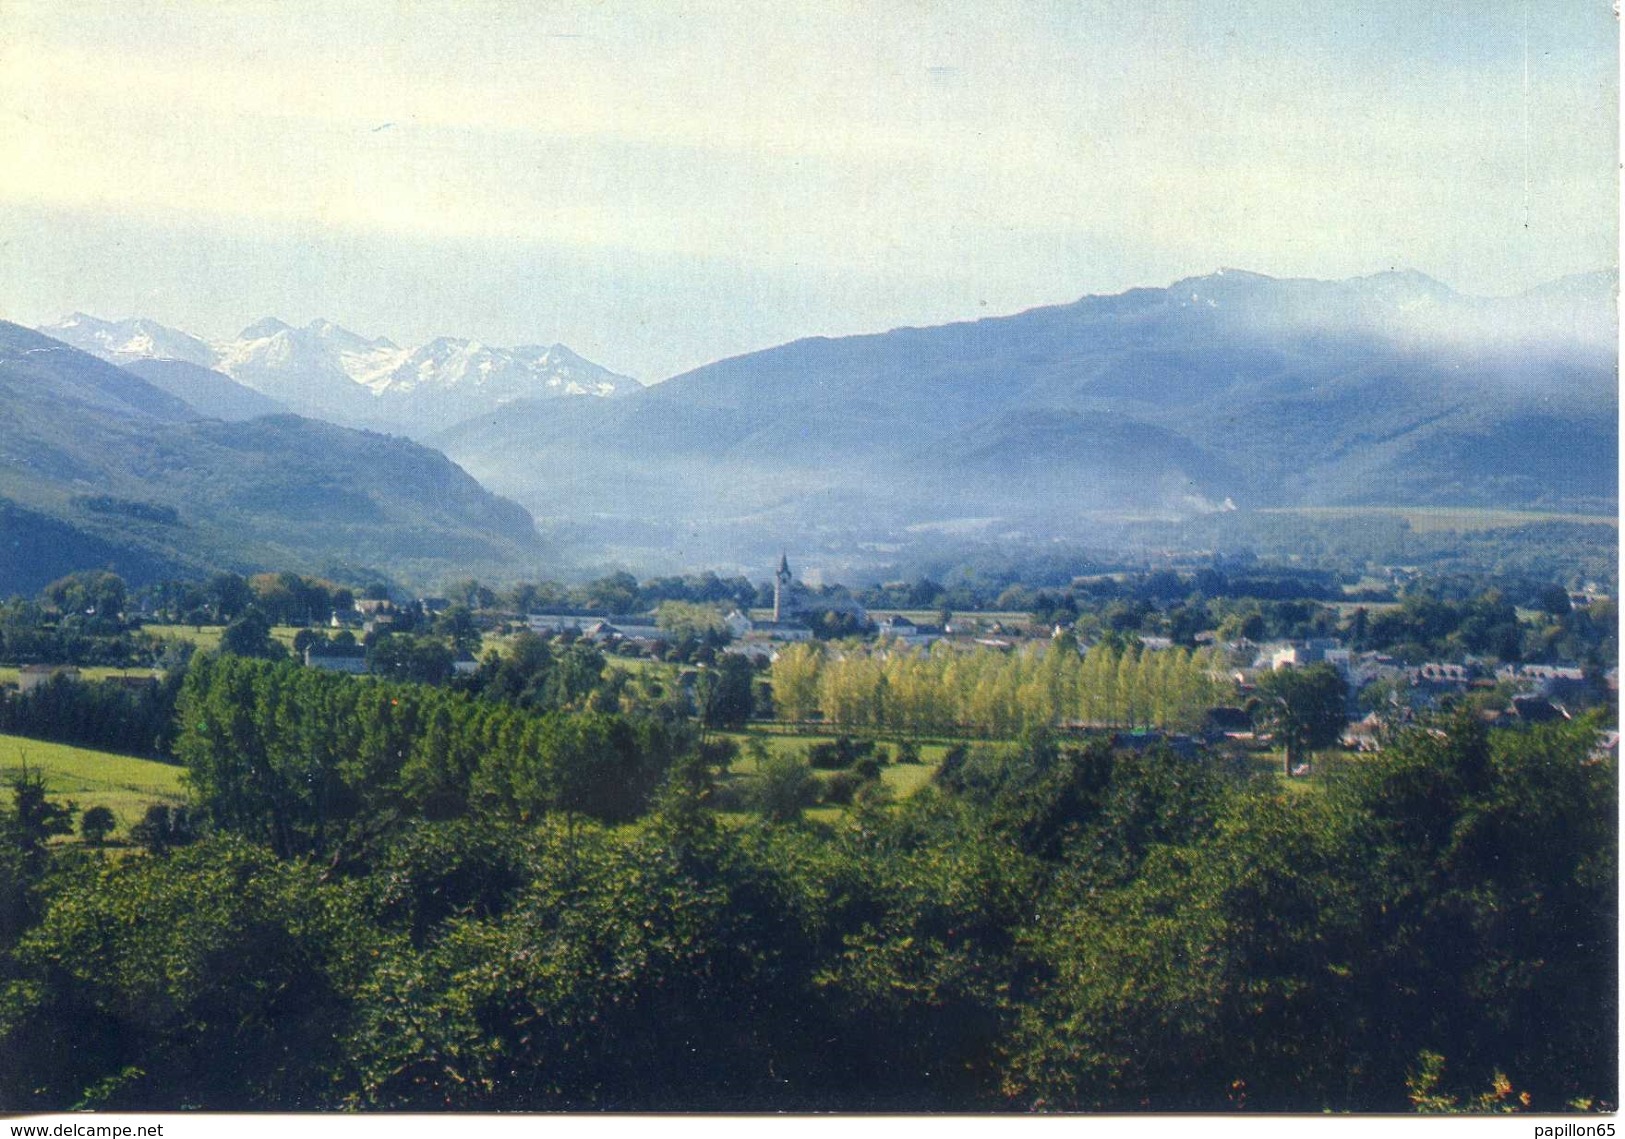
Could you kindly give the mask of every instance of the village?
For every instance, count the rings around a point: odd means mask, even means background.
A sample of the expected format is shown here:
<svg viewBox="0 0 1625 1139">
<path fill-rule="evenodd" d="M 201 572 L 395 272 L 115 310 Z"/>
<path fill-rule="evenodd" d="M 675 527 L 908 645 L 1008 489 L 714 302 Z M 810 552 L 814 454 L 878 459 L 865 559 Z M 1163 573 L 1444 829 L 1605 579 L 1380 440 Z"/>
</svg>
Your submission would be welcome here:
<svg viewBox="0 0 1625 1139">
<path fill-rule="evenodd" d="M 376 658 L 366 647 L 395 630 L 442 628 L 463 619 L 481 638 L 464 637 L 449 665 L 449 677 L 472 675 L 479 667 L 479 644 L 501 645 L 521 630 L 560 645 L 591 645 L 612 662 L 668 662 L 682 667 L 682 683 L 691 691 L 697 671 L 731 655 L 744 658 L 765 678 L 787 646 L 815 644 L 833 660 L 848 654 L 943 653 L 1025 653 L 1053 645 L 1085 654 L 1098 639 L 1080 635 L 1075 622 L 1039 622 L 1026 613 L 870 611 L 846 592 L 812 591 L 797 580 L 785 555 L 774 572 L 770 607 L 715 607 L 696 616 L 694 607 L 669 602 L 638 613 L 578 609 L 511 613 L 496 605 L 467 613 L 447 598 L 356 599 L 350 611 L 329 615 L 330 636 L 301 634 L 300 655 L 306 667 L 356 674 L 372 672 Z M 1375 751 L 1389 729 L 1447 707 L 1464 706 L 1488 726 L 1513 727 L 1569 720 L 1600 703 L 1617 701 L 1618 669 L 1589 670 L 1578 661 L 1510 662 L 1479 654 L 1408 661 L 1389 652 L 1353 648 L 1340 636 L 1257 639 L 1205 630 L 1192 636 L 1188 647 L 1205 651 L 1204 660 L 1230 684 L 1231 701 L 1208 708 L 1191 732 L 1162 733 L 1180 746 L 1198 738 L 1244 745 L 1260 743 L 1247 703 L 1261 674 L 1320 665 L 1332 667 L 1344 685 L 1347 721 L 1338 743 L 1351 751 Z M 1123 639 L 1147 655 L 1174 649 L 1170 635 L 1134 633 Z M 1597 586 L 1590 584 L 1567 598 L 1573 610 L 1612 604 Z M 772 717 L 771 684 L 763 680 L 757 715 Z M 1617 731 L 1599 731 L 1598 748 L 1618 749 Z M 1067 716 L 1056 726 L 1080 732 L 1093 726 Z M 24 675 L 34 684 L 53 670 L 38 665 Z M 1396 572 L 1395 584 L 1412 584 Z"/>
<path fill-rule="evenodd" d="M 1454 650 L 1430 657 L 1425 641 L 1376 648 L 1358 638 L 1392 617 L 1396 602 L 1254 605 L 1224 618 L 1211 601 L 1197 622 L 1186 619 L 1180 602 L 1141 607 L 1140 627 L 1122 628 L 1122 609 L 1079 613 L 1069 594 L 1059 606 L 1037 593 L 1037 611 L 867 607 L 849 590 L 807 587 L 781 554 L 769 585 L 751 588 L 706 576 L 692 594 L 710 601 L 655 600 L 644 608 L 574 605 L 519 610 L 514 606 L 541 591 L 519 589 L 508 597 L 468 582 L 456 596 L 414 596 L 380 588 L 357 595 L 290 574 L 267 575 L 216 590 L 237 599 L 235 610 L 194 597 L 184 626 L 171 589 L 126 597 L 121 585 L 78 583 L 53 595 L 87 608 L 77 615 L 15 604 L 9 612 L 9 664 L 0 659 L 0 686 L 25 697 L 53 680 L 94 680 L 137 696 L 161 683 L 163 661 L 252 632 L 258 642 L 236 644 L 237 652 L 291 652 L 307 669 L 448 683 L 471 680 L 491 654 L 504 655 L 522 633 L 561 648 L 576 644 L 596 651 L 608 667 L 666 668 L 693 712 L 693 686 L 700 673 L 732 657 L 746 661 L 757 678 L 753 719 L 783 718 L 774 700 L 774 664 L 793 646 L 812 647 L 828 661 L 913 654 L 1031 654 L 1053 648 L 1082 656 L 1102 643 L 1149 658 L 1161 653 L 1195 654 L 1214 681 L 1212 706 L 1183 714 L 1178 723 L 1094 722 L 1069 705 L 1053 709 L 1053 726 L 1069 730 L 1154 728 L 1171 737 L 1258 743 L 1250 702 L 1260 676 L 1284 670 L 1329 667 L 1341 681 L 1346 719 L 1338 744 L 1353 752 L 1379 748 L 1387 730 L 1448 707 L 1467 708 L 1486 725 L 1511 727 L 1570 720 L 1590 709 L 1617 704 L 1618 669 L 1542 652 L 1539 660 L 1504 659 L 1493 652 L 1467 651 L 1459 633 L 1435 647 Z M 1528 638 L 1539 632 L 1553 646 L 1558 628 L 1608 629 L 1614 602 L 1599 585 L 1586 583 L 1561 593 L 1544 591 L 1545 612 L 1500 606 Z M 103 659 L 69 635 L 99 630 L 125 640 L 146 635 L 151 649 Z M 584 588 L 574 599 L 636 601 L 649 591 L 617 578 L 615 590 Z M 1413 590 L 1418 582 L 1396 569 L 1387 579 L 1394 590 Z M 911 594 L 902 585 L 873 593 L 872 601 Z M 1617 732 L 1601 729 L 1598 747 L 1617 748 Z M 104 609 L 117 602 L 129 612 L 96 613 L 96 588 Z M 44 639 L 40 629 L 55 624 L 58 642 Z M 326 605 L 325 621 L 312 621 L 317 605 Z M 815 708 L 811 727 L 831 717 Z M 23 628 L 26 613 L 46 626 Z M 1135 587 L 1107 582 L 1120 595 Z"/>
</svg>

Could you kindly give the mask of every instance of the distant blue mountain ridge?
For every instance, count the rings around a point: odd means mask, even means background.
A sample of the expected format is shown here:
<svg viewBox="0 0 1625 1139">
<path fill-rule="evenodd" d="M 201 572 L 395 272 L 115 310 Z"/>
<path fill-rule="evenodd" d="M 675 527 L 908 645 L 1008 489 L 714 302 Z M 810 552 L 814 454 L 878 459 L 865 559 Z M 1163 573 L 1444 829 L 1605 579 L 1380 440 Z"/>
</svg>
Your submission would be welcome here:
<svg viewBox="0 0 1625 1139">
<path fill-rule="evenodd" d="M 487 485 L 525 505 L 541 519 L 595 518 L 601 531 L 616 524 L 690 535 L 761 528 L 809 542 L 834 532 L 885 541 L 916 528 L 971 518 L 997 520 L 1033 538 L 1076 535 L 1099 519 L 1186 517 L 1235 508 L 1377 504 L 1615 511 L 1618 481 L 1616 273 L 1570 277 L 1510 298 L 1468 298 L 1419 273 L 1400 271 L 1343 281 L 1283 279 L 1225 269 L 1211 275 L 979 321 L 832 339 L 811 338 L 713 363 L 615 401 L 518 403 L 428 438 Z"/>
</svg>

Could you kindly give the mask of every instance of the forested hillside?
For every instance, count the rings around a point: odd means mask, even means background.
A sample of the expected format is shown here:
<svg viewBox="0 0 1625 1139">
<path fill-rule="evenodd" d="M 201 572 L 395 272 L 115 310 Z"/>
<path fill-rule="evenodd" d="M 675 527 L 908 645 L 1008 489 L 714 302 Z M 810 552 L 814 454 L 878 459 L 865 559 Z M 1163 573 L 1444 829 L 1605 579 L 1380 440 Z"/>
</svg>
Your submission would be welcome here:
<svg viewBox="0 0 1625 1139">
<path fill-rule="evenodd" d="M 406 576 L 445 573 L 453 566 L 503 568 L 534 563 L 541 549 L 530 518 L 520 507 L 489 493 L 446 457 L 400 438 L 347 429 L 286 414 L 242 419 L 252 408 L 230 393 L 216 392 L 212 410 L 237 422 L 208 418 L 175 395 L 120 368 L 20 327 L 0 322 L 0 392 L 8 413 L 0 425 L 0 518 L 7 541 L 0 543 L 0 594 L 30 593 L 70 571 L 112 567 L 132 582 L 222 568 L 250 570 L 272 565 L 357 573 L 382 570 Z"/>
</svg>

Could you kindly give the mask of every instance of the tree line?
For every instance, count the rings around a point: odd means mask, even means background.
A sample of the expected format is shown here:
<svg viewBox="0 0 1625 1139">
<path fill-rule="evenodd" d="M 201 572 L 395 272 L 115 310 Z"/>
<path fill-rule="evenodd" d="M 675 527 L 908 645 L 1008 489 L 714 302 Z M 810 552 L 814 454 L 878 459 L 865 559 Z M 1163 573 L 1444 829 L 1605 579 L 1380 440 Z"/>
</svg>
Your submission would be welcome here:
<svg viewBox="0 0 1625 1139">
<path fill-rule="evenodd" d="M 106 682 L 86 682 L 57 675 L 25 692 L 0 690 L 0 734 L 8 734 L 157 759 L 170 759 L 176 732 L 175 708 L 186 671 L 182 665 L 149 684 L 132 687 Z"/>
<path fill-rule="evenodd" d="M 988 737 L 1012 737 L 1034 729 L 1071 723 L 1128 728 L 1147 727 L 1187 730 L 1200 726 L 1205 710 L 1233 696 L 1234 688 L 1216 651 L 1175 648 L 1154 651 L 1111 637 L 1080 653 L 1075 641 L 1063 635 L 1047 645 L 1015 652 L 983 647 L 968 651 L 941 646 L 927 650 L 845 648 L 834 652 L 806 643 L 781 648 L 770 673 L 775 707 L 784 719 L 803 722 L 817 715 L 830 724 L 921 734 L 967 731 Z"/>
<path fill-rule="evenodd" d="M 446 820 L 476 814 L 525 821 L 553 811 L 619 822 L 639 815 L 688 741 L 684 728 L 652 717 L 603 712 L 536 712 L 427 685 L 387 683 L 245 658 L 201 657 L 189 669 L 178 699 L 175 757 L 186 766 L 190 789 L 215 826 L 263 842 L 281 857 L 330 855 L 365 840 L 368 830 L 405 818 Z"/>
</svg>

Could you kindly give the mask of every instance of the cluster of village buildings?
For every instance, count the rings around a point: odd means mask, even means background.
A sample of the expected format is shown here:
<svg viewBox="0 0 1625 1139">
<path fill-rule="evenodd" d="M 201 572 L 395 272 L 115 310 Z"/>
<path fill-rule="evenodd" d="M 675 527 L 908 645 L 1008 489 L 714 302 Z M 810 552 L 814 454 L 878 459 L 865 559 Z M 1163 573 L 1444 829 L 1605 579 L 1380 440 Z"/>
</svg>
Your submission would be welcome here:
<svg viewBox="0 0 1625 1139">
<path fill-rule="evenodd" d="M 1382 653 L 1353 651 L 1335 638 L 1256 644 L 1246 641 L 1220 643 L 1209 633 L 1198 638 L 1226 653 L 1244 694 L 1260 672 L 1325 663 L 1336 668 L 1348 684 L 1351 722 L 1347 742 L 1356 747 L 1374 747 L 1381 723 L 1415 714 L 1449 697 L 1480 691 L 1511 692 L 1504 707 L 1487 709 L 1486 717 L 1512 723 L 1536 723 L 1568 718 L 1591 694 L 1584 671 L 1576 664 L 1504 664 L 1476 661 L 1407 664 Z M 904 649 L 923 648 L 942 641 L 959 648 L 1012 649 L 1023 642 L 1061 634 L 1062 629 L 1009 628 L 968 614 L 950 623 L 924 624 L 897 613 L 870 615 L 848 597 L 814 596 L 795 579 L 786 558 L 781 558 L 775 574 L 773 609 L 753 615 L 737 608 L 724 617 L 729 642 L 724 651 L 769 663 L 785 644 L 813 639 L 808 619 L 834 611 L 871 630 L 872 642 Z M 655 655 L 674 638 L 650 614 L 592 615 L 551 611 L 526 615 L 524 627 L 542 636 L 567 635 L 622 655 Z M 325 646 L 308 651 L 306 664 L 358 672 L 366 669 L 365 655 L 355 648 L 336 653 Z M 342 619 L 366 632 L 386 627 L 396 611 L 389 602 L 360 601 L 356 613 Z M 1359 693 L 1384 680 L 1404 699 L 1403 706 L 1359 716 Z M 1142 649 L 1156 651 L 1173 646 L 1167 637 L 1141 636 Z M 417 603 L 425 617 L 445 609 L 444 600 L 427 598 Z M 1604 678 L 1609 686 L 1617 686 L 1617 669 Z"/>
<path fill-rule="evenodd" d="M 1244 641 L 1220 643 L 1208 632 L 1197 638 L 1224 652 L 1244 695 L 1261 672 L 1325 663 L 1337 669 L 1348 685 L 1350 723 L 1345 743 L 1356 748 L 1375 747 L 1384 723 L 1408 717 L 1449 697 L 1479 692 L 1506 694 L 1504 707 L 1492 698 L 1483 705 L 1484 718 L 1509 724 L 1536 723 L 1565 719 L 1597 696 L 1595 685 L 1577 664 L 1499 664 L 1471 659 L 1408 664 L 1378 652 L 1355 652 L 1334 638 L 1260 644 Z M 870 617 L 857 603 L 843 596 L 814 596 L 793 578 L 787 559 L 781 558 L 776 574 L 772 612 L 753 615 L 737 608 L 724 617 L 729 642 L 722 651 L 744 655 L 759 663 L 769 663 L 784 645 L 813 638 L 807 619 L 834 611 L 871 630 L 874 643 L 911 650 L 942 642 L 961 648 L 1013 649 L 1023 642 L 1061 635 L 1062 629 L 1009 628 L 972 614 L 943 624 L 918 623 L 897 612 Z M 446 599 L 429 597 L 406 603 L 359 598 L 349 612 L 332 614 L 329 625 L 360 635 L 316 641 L 304 650 L 303 663 L 309 667 L 359 674 L 369 671 L 368 655 L 360 640 L 401 623 L 408 607 L 416 619 L 428 621 L 451 607 Z M 622 655 L 654 655 L 675 638 L 649 614 L 593 615 L 560 612 L 527 614 L 523 627 L 544 637 L 566 635 Z M 26 693 L 57 675 L 78 679 L 79 669 L 57 665 L 26 665 L 19 670 L 18 688 Z M 1384 681 L 1391 706 L 1360 716 L 1360 692 Z M 1241 736 L 1249 727 L 1239 715 L 1224 723 L 1226 709 L 1216 709 L 1216 731 Z M 1171 648 L 1168 638 L 1141 636 L 1140 643 L 1147 652 Z M 156 682 L 150 674 L 113 678 L 116 683 L 147 686 Z M 478 663 L 466 655 L 452 665 L 457 673 L 473 672 Z M 1617 694 L 1618 668 L 1608 671 L 1602 682 Z"/>
</svg>

